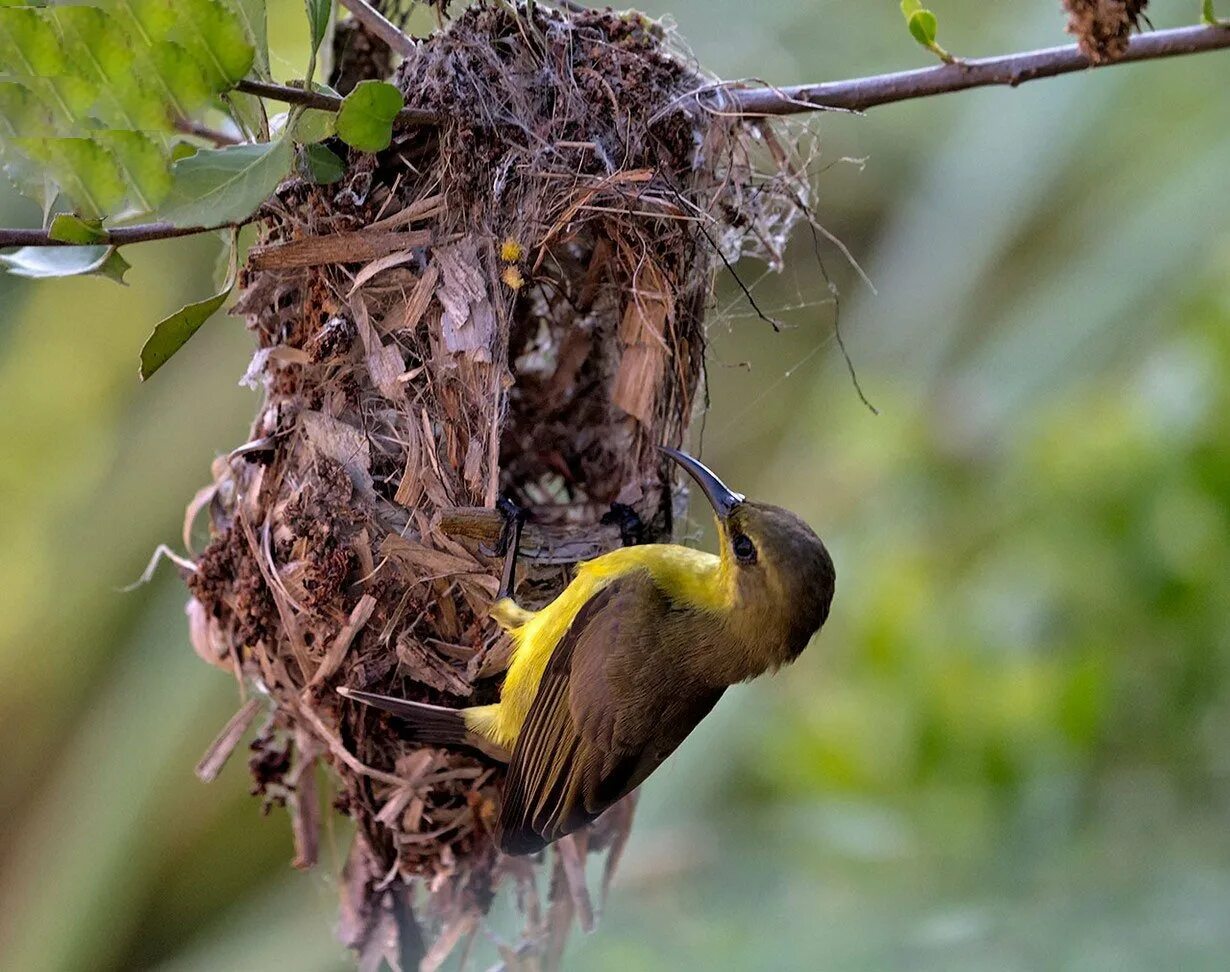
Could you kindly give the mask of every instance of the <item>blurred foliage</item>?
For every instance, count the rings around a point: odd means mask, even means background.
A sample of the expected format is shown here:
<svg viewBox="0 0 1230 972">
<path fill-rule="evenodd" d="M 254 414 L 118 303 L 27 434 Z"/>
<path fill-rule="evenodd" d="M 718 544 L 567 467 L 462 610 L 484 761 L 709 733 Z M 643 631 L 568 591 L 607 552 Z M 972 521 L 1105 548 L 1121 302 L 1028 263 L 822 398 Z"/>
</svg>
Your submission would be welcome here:
<svg viewBox="0 0 1230 972">
<path fill-rule="evenodd" d="M 878 417 L 859 404 L 833 338 L 833 309 L 810 239 L 801 238 L 781 279 L 741 267 L 765 307 L 792 326 L 774 336 L 726 281 L 718 295 L 704 455 L 739 489 L 802 511 L 829 541 L 840 571 L 832 621 L 798 664 L 771 680 L 736 689 L 646 790 L 639 823 L 598 933 L 575 946 L 572 969 L 1221 968 L 1230 939 L 1230 841 L 1224 829 L 1230 778 L 1230 361 L 1230 104 L 1209 95 L 1224 66 L 1214 55 L 878 109 L 867 117 L 822 116 L 816 211 L 866 267 L 875 295 L 827 244 L 819 253 L 840 291 L 842 333 Z M 235 706 L 235 686 L 197 661 L 187 644 L 180 586 L 170 573 L 126 595 L 157 542 L 177 543 L 184 503 L 207 477 L 211 457 L 242 441 L 255 401 L 237 386 L 249 348 L 238 321 L 213 320 L 149 387 L 136 384 L 136 350 L 155 319 L 210 292 L 217 242 L 199 240 L 133 247 L 127 289 L 100 278 L 45 283 L 0 277 L 0 591 L 0 708 L 9 740 L 0 750 L 0 954 L 7 969 L 345 969 L 331 934 L 336 895 L 328 865 L 307 876 L 290 872 L 289 825 L 248 798 L 241 753 L 211 788 L 197 784 L 190 767 Z M 931 60 L 903 31 L 897 3 L 746 4 L 681 0 L 668 6 L 700 60 L 724 75 L 787 82 L 875 73 Z M 1063 42 L 1058 6 L 949 2 L 943 6 L 945 45 L 968 55 Z M 302 75 L 302 6 L 281 2 L 269 10 L 273 76 Z M 30 205 L 0 199 L 0 223 L 37 222 Z M 1154 13 L 1159 28 L 1198 15 L 1177 5 Z"/>
</svg>

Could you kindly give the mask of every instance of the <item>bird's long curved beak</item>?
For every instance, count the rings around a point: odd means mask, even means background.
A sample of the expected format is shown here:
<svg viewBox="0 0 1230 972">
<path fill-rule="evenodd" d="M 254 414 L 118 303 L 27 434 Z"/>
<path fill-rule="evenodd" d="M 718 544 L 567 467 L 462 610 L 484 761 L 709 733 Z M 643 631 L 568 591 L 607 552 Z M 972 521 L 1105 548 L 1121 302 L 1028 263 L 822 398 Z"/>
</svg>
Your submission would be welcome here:
<svg viewBox="0 0 1230 972">
<path fill-rule="evenodd" d="M 737 506 L 745 501 L 745 496 L 729 489 L 711 470 L 698 460 L 682 451 L 667 447 L 659 447 L 661 451 L 667 455 L 685 470 L 703 491 L 719 519 L 725 520 Z"/>
</svg>

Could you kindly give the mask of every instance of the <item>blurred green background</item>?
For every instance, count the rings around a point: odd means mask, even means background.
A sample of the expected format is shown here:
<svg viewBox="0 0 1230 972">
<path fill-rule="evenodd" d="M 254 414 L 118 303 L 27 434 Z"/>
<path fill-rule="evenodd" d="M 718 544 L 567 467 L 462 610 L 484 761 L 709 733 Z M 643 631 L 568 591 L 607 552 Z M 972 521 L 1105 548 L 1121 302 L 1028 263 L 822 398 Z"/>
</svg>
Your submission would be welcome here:
<svg viewBox="0 0 1230 972">
<path fill-rule="evenodd" d="M 800 238 L 784 274 L 757 284 L 758 301 L 791 325 L 775 336 L 724 281 L 719 289 L 703 455 L 739 489 L 799 509 L 829 541 L 840 575 L 832 620 L 798 664 L 773 679 L 736 689 L 646 789 L 638 825 L 598 933 L 573 944 L 569 969 L 1222 969 L 1230 942 L 1230 109 L 1227 55 L 1215 54 L 817 119 L 816 212 L 868 270 L 874 295 L 830 247 L 824 263 L 840 286 L 842 332 L 878 418 L 860 404 L 832 339 L 832 310 L 810 241 Z M 346 846 L 339 822 L 314 874 L 293 873 L 288 821 L 251 800 L 241 756 L 208 788 L 195 780 L 191 766 L 236 705 L 234 683 L 196 659 L 187 643 L 181 584 L 164 568 L 151 585 L 126 594 L 158 542 L 177 543 L 183 508 L 218 454 L 242 441 L 257 399 L 237 385 L 250 349 L 240 321 L 218 318 L 146 387 L 136 383 L 136 351 L 157 318 L 209 291 L 215 244 L 199 240 L 131 247 L 129 288 L 96 278 L 49 285 L 0 276 L 0 902 L 0 967 L 25 970 L 348 968 L 331 934 L 337 896 L 329 868 Z M 906 33 L 896 3 L 681 0 L 647 5 L 651 14 L 671 13 L 699 59 L 719 74 L 785 83 L 861 75 L 928 63 Z M 937 1 L 943 45 L 968 56 L 1065 42 L 1058 3 Z M 297 77 L 304 32 L 300 3 L 270 3 L 275 74 Z M 1151 8 L 1158 27 L 1196 20 L 1194 0 Z M 35 221 L 28 204 L 0 197 L 0 224 Z"/>
</svg>

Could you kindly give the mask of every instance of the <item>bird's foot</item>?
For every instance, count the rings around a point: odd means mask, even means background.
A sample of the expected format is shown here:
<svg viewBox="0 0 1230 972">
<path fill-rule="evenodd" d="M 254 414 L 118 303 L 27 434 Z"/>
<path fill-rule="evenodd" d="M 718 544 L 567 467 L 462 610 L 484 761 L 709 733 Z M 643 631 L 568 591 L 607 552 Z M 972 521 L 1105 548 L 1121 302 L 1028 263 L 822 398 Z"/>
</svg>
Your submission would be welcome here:
<svg viewBox="0 0 1230 972">
<path fill-rule="evenodd" d="M 507 496 L 503 496 L 497 499 L 496 508 L 501 514 L 504 520 L 500 536 L 496 543 L 493 555 L 501 557 L 506 556 L 510 547 L 519 536 L 522 527 L 529 518 L 528 510 L 520 506 Z"/>
<path fill-rule="evenodd" d="M 523 527 L 529 516 L 528 510 L 521 507 L 505 495 L 498 500 L 496 506 L 504 519 L 504 524 L 498 541 L 492 555 L 504 557 L 504 567 L 496 600 L 507 597 L 511 599 L 515 584 L 515 573 Z"/>
</svg>

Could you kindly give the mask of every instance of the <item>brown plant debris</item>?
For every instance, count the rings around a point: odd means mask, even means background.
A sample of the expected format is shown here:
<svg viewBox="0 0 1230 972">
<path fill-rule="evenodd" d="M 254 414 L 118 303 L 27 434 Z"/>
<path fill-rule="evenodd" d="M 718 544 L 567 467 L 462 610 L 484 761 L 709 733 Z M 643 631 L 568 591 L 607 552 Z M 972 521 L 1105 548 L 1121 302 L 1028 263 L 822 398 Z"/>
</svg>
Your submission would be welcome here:
<svg viewBox="0 0 1230 972">
<path fill-rule="evenodd" d="M 1148 0 L 1063 0 L 1063 5 L 1068 14 L 1067 32 L 1075 36 L 1083 53 L 1095 64 L 1117 60 L 1126 54 L 1132 33 L 1138 30 Z"/>
<path fill-rule="evenodd" d="M 596 917 L 583 866 L 588 854 L 608 852 L 603 891 L 627 838 L 633 804 L 628 800 L 556 851 L 545 873 L 535 861 L 500 857 L 490 838 L 502 769 L 479 756 L 418 746 L 401 738 L 396 721 L 335 693 L 343 685 L 452 706 L 494 701 L 510 644 L 487 618 L 500 567 L 486 551 L 501 529 L 494 502 L 504 493 L 531 511 L 519 599 L 532 608 L 559 593 L 571 564 L 617 547 L 622 533 L 605 515 L 618 502 L 638 512 L 648 539 L 668 537 L 677 494 L 655 447 L 681 443 L 697 403 L 705 340 L 703 321 L 716 268 L 749 253 L 778 265 L 788 231 L 808 203 L 803 167 L 767 122 L 701 110 L 688 94 L 712 83 L 657 24 L 639 15 L 479 3 L 424 41 L 399 65 L 396 80 L 411 107 L 437 111 L 447 123 L 397 133 L 388 151 L 349 155 L 346 178 L 327 188 L 292 179 L 270 204 L 273 214 L 241 275 L 239 304 L 258 346 L 245 380 L 265 393 L 248 442 L 214 464 L 214 483 L 192 501 L 188 521 L 207 509 L 212 539 L 189 576 L 192 643 L 202 658 L 232 674 L 267 710 L 249 758 L 256 794 L 291 811 L 299 867 L 317 858 L 317 786 L 330 786 L 333 803 L 358 829 L 344 872 L 341 936 L 366 962 L 433 967 L 477 933 L 499 884 L 509 885 L 525 921 L 517 935 L 495 939 L 508 967 L 543 968 L 557 963 L 573 918 L 588 927 Z M 210 778 L 256 714 L 249 704 L 225 730 L 201 769 Z"/>
</svg>

